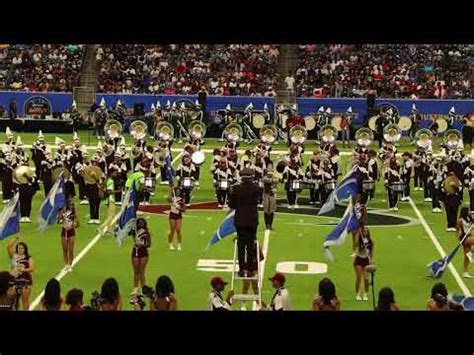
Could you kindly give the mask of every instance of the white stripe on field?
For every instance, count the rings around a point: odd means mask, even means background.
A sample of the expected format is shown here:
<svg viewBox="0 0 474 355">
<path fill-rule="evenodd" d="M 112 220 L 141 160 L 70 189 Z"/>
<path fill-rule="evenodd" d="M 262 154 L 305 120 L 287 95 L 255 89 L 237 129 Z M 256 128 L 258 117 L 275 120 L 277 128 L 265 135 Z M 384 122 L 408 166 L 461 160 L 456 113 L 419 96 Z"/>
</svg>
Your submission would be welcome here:
<svg viewBox="0 0 474 355">
<path fill-rule="evenodd" d="M 101 237 L 101 233 L 98 233 L 80 252 L 73 261 L 72 266 L 75 266 L 85 255 L 98 241 Z M 31 304 L 29 310 L 33 310 L 37 307 L 41 300 L 44 295 L 44 289 Z M 64 267 L 55 278 L 59 281 L 68 273 Z M 116 222 L 120 215 L 120 211 L 112 221 L 111 226 Z M 174 163 L 181 157 L 182 153 L 181 153 L 171 162 Z M 160 174 L 161 173 L 157 174 L 157 178 L 160 178 Z"/>
<path fill-rule="evenodd" d="M 446 254 L 430 227 L 428 225 L 425 219 L 411 198 L 409 196 L 409 202 L 427 233 L 433 243 L 443 259 L 446 255 Z M 472 296 L 470 291 L 451 262 L 448 265 L 448 267 L 458 284 L 465 296 L 471 297 Z"/>
</svg>

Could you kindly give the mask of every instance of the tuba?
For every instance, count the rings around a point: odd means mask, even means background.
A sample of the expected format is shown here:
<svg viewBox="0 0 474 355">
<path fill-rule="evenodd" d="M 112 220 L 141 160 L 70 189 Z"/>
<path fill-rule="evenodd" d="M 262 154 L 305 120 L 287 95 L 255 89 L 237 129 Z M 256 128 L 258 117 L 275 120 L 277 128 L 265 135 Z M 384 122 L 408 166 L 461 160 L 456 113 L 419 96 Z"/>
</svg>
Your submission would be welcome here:
<svg viewBox="0 0 474 355">
<path fill-rule="evenodd" d="M 241 140 L 243 134 L 243 130 L 240 124 L 234 122 L 229 124 L 225 127 L 224 132 L 226 139 L 231 142 L 237 142 Z"/>
<path fill-rule="evenodd" d="M 424 128 L 419 130 L 418 130 L 415 135 L 415 141 L 418 147 L 425 149 L 427 149 L 431 147 L 434 136 L 431 130 Z"/>
<path fill-rule="evenodd" d="M 374 138 L 374 135 L 372 130 L 371 129 L 366 127 L 362 127 L 357 130 L 355 134 L 355 139 L 358 145 L 359 145 L 363 147 L 368 147 L 372 142 Z"/>
<path fill-rule="evenodd" d="M 104 175 L 101 169 L 97 166 L 91 165 L 89 165 L 83 168 L 83 175 L 85 183 L 88 184 L 95 184 L 99 183 L 103 176 Z"/>
<path fill-rule="evenodd" d="M 444 185 L 443 183 L 444 189 L 447 195 L 452 195 L 457 191 L 458 191 L 461 186 L 461 183 L 459 179 L 454 175 L 449 175 L 444 181 Z"/>
<path fill-rule="evenodd" d="M 131 123 L 130 128 L 130 133 L 135 139 L 140 140 L 144 140 L 146 136 L 148 128 L 146 124 L 146 123 L 141 120 L 136 120 Z"/>
<path fill-rule="evenodd" d="M 259 135 L 260 139 L 262 142 L 271 144 L 272 143 L 276 140 L 278 136 L 278 132 L 276 127 L 274 126 L 276 125 L 269 124 L 265 124 L 259 131 Z"/>
<path fill-rule="evenodd" d="M 332 143 L 336 140 L 338 135 L 338 131 L 337 128 L 331 125 L 324 125 L 318 132 L 319 137 L 322 142 L 327 143 Z"/>
<path fill-rule="evenodd" d="M 190 134 L 193 140 L 200 140 L 205 137 L 206 131 L 206 126 L 202 121 L 198 120 L 194 120 L 189 123 L 188 127 L 188 131 Z"/>
<path fill-rule="evenodd" d="M 169 141 L 173 139 L 174 135 L 174 128 L 172 124 L 166 121 L 160 121 L 156 126 L 155 130 L 155 134 L 158 138 L 159 140 L 164 141 Z"/>
<path fill-rule="evenodd" d="M 19 185 L 23 185 L 29 183 L 27 182 L 35 176 L 35 169 L 31 167 L 23 165 L 13 170 L 12 177 L 13 182 Z"/>
<path fill-rule="evenodd" d="M 401 137 L 401 130 L 397 124 L 388 124 L 384 129 L 383 134 L 384 140 L 391 143 L 395 143 L 399 141 Z"/>
<path fill-rule="evenodd" d="M 52 170 L 52 177 L 51 179 L 53 183 L 54 184 L 61 175 L 65 180 L 69 180 L 71 178 L 71 174 L 70 171 L 63 167 L 57 167 Z"/>
<path fill-rule="evenodd" d="M 462 144 L 459 143 L 462 143 L 462 139 L 461 132 L 458 132 L 460 131 L 453 129 L 451 129 L 445 132 L 445 144 L 448 148 L 452 149 L 456 149 L 457 148 Z"/>
<path fill-rule="evenodd" d="M 104 127 L 105 133 L 107 137 L 111 139 L 118 138 L 121 134 L 123 129 L 122 124 L 118 121 L 114 119 L 108 119 Z"/>
<path fill-rule="evenodd" d="M 300 125 L 295 125 L 290 129 L 289 134 L 291 142 L 295 143 L 296 144 L 303 144 L 306 139 L 308 135 L 306 128 Z"/>
</svg>

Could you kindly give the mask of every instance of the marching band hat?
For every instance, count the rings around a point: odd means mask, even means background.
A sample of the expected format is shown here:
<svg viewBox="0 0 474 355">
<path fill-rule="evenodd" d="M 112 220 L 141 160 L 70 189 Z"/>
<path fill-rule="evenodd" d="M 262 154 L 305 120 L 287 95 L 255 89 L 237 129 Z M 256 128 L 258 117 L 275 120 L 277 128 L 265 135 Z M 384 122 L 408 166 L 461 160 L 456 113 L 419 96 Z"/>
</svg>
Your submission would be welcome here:
<svg viewBox="0 0 474 355">
<path fill-rule="evenodd" d="M 253 169 L 248 168 L 244 168 L 241 173 L 242 180 L 243 179 L 253 179 L 255 175 L 255 173 Z"/>
<path fill-rule="evenodd" d="M 106 108 L 104 107 L 106 107 L 106 103 L 104 98 L 102 98 L 100 102 L 100 107 Z"/>
<path fill-rule="evenodd" d="M 330 113 L 332 112 L 330 107 L 329 106 L 326 110 L 327 115 L 328 114 L 332 114 Z"/>
<path fill-rule="evenodd" d="M 221 278 L 222 277 L 216 276 L 211 279 L 211 286 L 214 288 L 220 285 L 224 286 L 228 284 L 228 283 Z"/>
<path fill-rule="evenodd" d="M 75 100 L 73 100 L 72 104 L 72 108 L 77 108 L 77 104 Z"/>
<path fill-rule="evenodd" d="M 324 107 L 322 106 L 318 109 L 318 113 L 319 111 L 320 113 L 324 112 Z"/>
<path fill-rule="evenodd" d="M 157 101 L 156 106 L 155 105 L 156 109 L 161 109 L 161 106 L 160 101 Z"/>
<path fill-rule="evenodd" d="M 450 108 L 449 113 L 451 114 L 455 114 L 455 110 L 454 106 Z"/>
<path fill-rule="evenodd" d="M 175 101 L 174 103 L 173 101 L 172 108 L 174 110 L 175 110 L 177 106 Z"/>
<path fill-rule="evenodd" d="M 77 133 L 77 131 L 74 131 L 73 136 L 73 142 L 80 142 L 80 139 Z"/>
<path fill-rule="evenodd" d="M 269 278 L 269 281 L 277 281 L 281 284 L 283 285 L 285 283 L 286 279 L 284 274 L 278 272 L 273 275 L 273 276 Z"/>
<path fill-rule="evenodd" d="M 413 103 L 412 106 L 412 111 L 417 111 L 417 108 L 415 103 Z"/>
<path fill-rule="evenodd" d="M 66 142 L 62 139 L 58 137 L 55 137 L 55 145 L 57 146 L 66 144 L 64 143 Z"/>
<path fill-rule="evenodd" d="M 268 107 L 267 103 L 265 103 L 263 109 L 266 111 L 268 111 Z"/>
<path fill-rule="evenodd" d="M 347 110 L 346 112 L 348 113 L 352 113 L 353 111 L 351 105 Z"/>
<path fill-rule="evenodd" d="M 227 106 L 225 108 L 226 111 L 231 111 L 231 108 L 230 104 L 227 104 Z"/>
<path fill-rule="evenodd" d="M 170 107 L 171 105 L 171 104 L 170 100 L 167 100 L 166 107 Z"/>
<path fill-rule="evenodd" d="M 197 107 L 201 107 L 201 105 L 197 99 L 195 102 L 195 106 Z"/>
<path fill-rule="evenodd" d="M 9 127 L 6 127 L 6 134 L 8 138 L 12 138 L 14 136 L 12 132 Z"/>
<path fill-rule="evenodd" d="M 44 138 L 45 138 L 41 130 L 39 130 L 38 135 L 38 140 L 43 140 L 44 142 Z"/>
<path fill-rule="evenodd" d="M 16 141 L 16 145 L 19 146 L 23 146 L 23 144 L 20 136 L 18 136 Z"/>
<path fill-rule="evenodd" d="M 154 111 L 155 110 L 155 106 L 153 102 L 151 105 L 151 110 Z"/>
</svg>

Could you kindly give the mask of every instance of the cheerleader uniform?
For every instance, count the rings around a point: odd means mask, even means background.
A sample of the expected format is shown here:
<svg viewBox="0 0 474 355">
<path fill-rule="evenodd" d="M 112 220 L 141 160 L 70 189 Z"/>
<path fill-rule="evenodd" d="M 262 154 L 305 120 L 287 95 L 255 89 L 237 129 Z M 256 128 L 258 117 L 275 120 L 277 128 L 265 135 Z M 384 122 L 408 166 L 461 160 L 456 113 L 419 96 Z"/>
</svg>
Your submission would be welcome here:
<svg viewBox="0 0 474 355">
<path fill-rule="evenodd" d="M 171 206 L 170 207 L 169 219 L 176 220 L 182 219 L 183 218 L 182 214 L 185 209 L 185 207 L 183 199 L 181 196 L 176 196 L 172 202 Z"/>
<path fill-rule="evenodd" d="M 135 233 L 134 238 L 134 245 L 132 251 L 132 258 L 142 258 L 147 257 L 149 256 L 148 251 L 148 249 L 151 245 L 151 237 L 149 231 L 144 229 L 140 229 Z"/>
<path fill-rule="evenodd" d="M 64 210 L 62 218 L 62 224 L 61 237 L 67 239 L 73 237 L 75 237 L 75 225 L 74 227 L 75 219 L 75 212 L 71 210 Z"/>
<path fill-rule="evenodd" d="M 12 275 L 18 280 L 24 281 L 25 285 L 31 286 L 32 284 L 32 276 L 30 272 L 23 272 L 19 271 L 19 265 L 23 265 L 23 269 L 28 269 L 30 266 L 29 262 L 29 258 L 27 259 L 25 255 L 21 255 L 15 254 L 12 259 L 12 269 L 13 267 Z"/>
<path fill-rule="evenodd" d="M 368 229 L 361 228 L 359 234 L 358 244 L 356 249 L 356 253 L 354 261 L 354 266 L 358 266 L 365 267 L 370 264 L 370 255 L 373 247 L 373 243 Z"/>
</svg>

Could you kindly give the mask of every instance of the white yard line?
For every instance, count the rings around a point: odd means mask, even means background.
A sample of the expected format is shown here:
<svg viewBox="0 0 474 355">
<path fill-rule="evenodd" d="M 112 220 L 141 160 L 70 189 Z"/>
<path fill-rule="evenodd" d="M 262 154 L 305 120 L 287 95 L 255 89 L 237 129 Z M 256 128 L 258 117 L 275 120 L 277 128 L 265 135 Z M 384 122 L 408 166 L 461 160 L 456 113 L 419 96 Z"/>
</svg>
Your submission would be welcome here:
<svg viewBox="0 0 474 355">
<path fill-rule="evenodd" d="M 413 201 L 410 196 L 409 202 L 416 214 L 428 235 L 443 259 L 446 255 L 446 253 L 443 249 L 438 240 L 431 229 L 428 225 L 425 219 Z M 472 296 L 470 291 L 451 262 L 448 265 L 448 267 L 458 284 L 465 296 L 471 297 Z"/>
<path fill-rule="evenodd" d="M 101 233 L 98 233 L 80 252 L 73 261 L 72 266 L 75 266 L 85 255 L 98 241 L 101 237 Z M 44 289 L 31 304 L 29 310 L 33 310 L 37 307 L 41 300 L 44 295 Z M 68 272 L 63 268 L 55 278 L 59 281 L 65 276 Z M 116 222 L 119 217 L 120 213 L 118 213 L 112 221 L 112 226 Z M 174 159 L 172 163 L 175 163 L 181 157 L 182 153 Z M 156 177 L 159 178 L 160 174 Z"/>
</svg>

